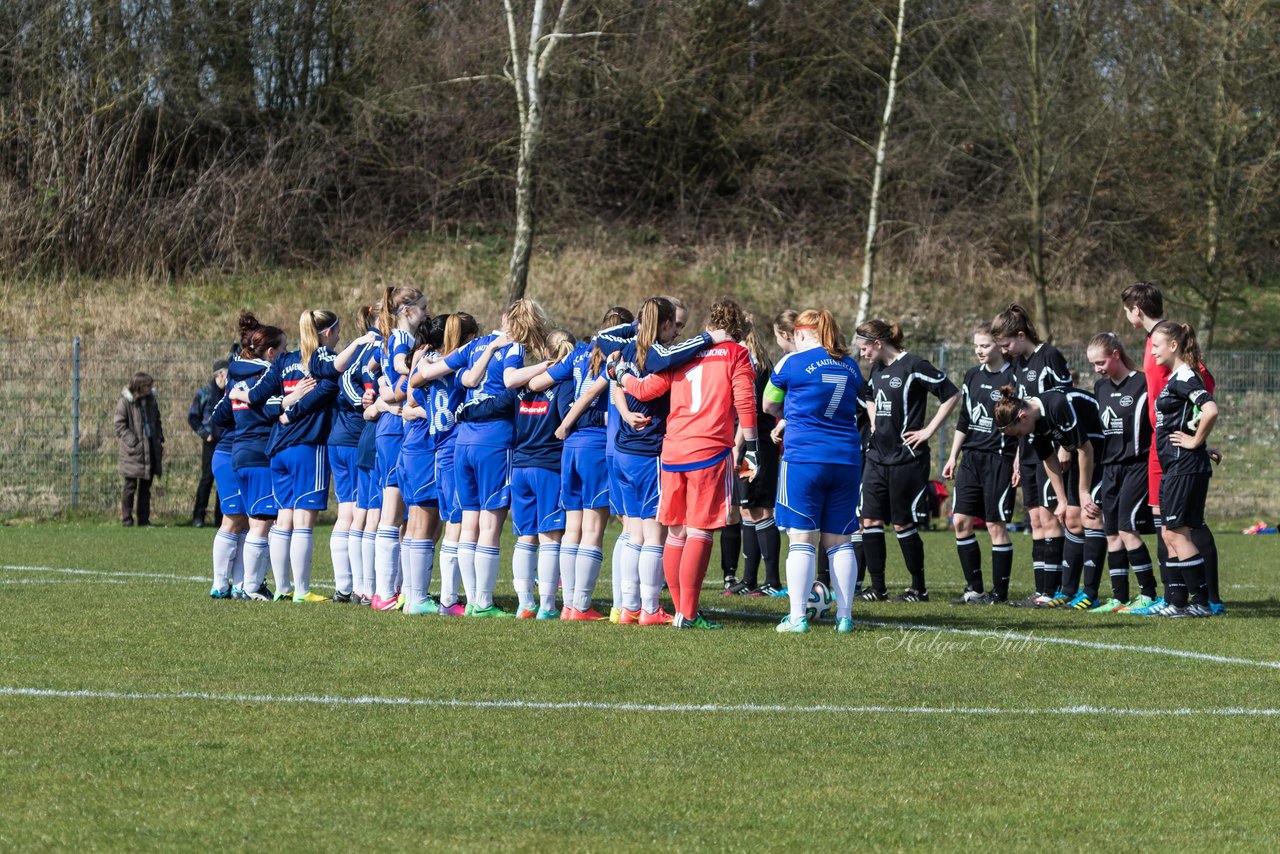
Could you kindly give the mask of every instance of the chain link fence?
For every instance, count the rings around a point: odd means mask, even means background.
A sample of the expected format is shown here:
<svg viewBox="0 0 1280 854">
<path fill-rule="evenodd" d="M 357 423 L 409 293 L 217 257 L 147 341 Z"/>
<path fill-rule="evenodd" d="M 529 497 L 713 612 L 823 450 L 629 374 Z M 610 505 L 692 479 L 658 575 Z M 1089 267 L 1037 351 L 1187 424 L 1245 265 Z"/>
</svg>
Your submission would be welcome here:
<svg viewBox="0 0 1280 854">
<path fill-rule="evenodd" d="M 121 484 L 117 469 L 117 442 L 113 421 L 117 399 L 135 372 L 144 371 L 154 376 L 165 436 L 164 476 L 153 488 L 153 516 L 172 520 L 189 518 L 200 473 L 200 441 L 187 424 L 187 411 L 198 388 L 211 380 L 212 364 L 229 351 L 229 341 L 134 341 L 103 339 L 30 340 L 0 339 L 0 514 L 48 516 L 76 510 L 94 513 L 116 513 Z M 1225 453 L 1209 492 L 1209 512 L 1213 518 L 1279 520 L 1280 498 L 1273 478 L 1280 441 L 1280 351 L 1212 351 L 1208 360 L 1222 414 L 1211 441 Z M 973 359 L 972 348 L 965 346 L 915 348 L 959 383 Z M 1079 374 L 1079 386 L 1092 390 L 1094 378 L 1083 348 L 1062 348 L 1070 364 Z M 935 477 L 950 448 L 951 424 L 933 440 Z"/>
</svg>

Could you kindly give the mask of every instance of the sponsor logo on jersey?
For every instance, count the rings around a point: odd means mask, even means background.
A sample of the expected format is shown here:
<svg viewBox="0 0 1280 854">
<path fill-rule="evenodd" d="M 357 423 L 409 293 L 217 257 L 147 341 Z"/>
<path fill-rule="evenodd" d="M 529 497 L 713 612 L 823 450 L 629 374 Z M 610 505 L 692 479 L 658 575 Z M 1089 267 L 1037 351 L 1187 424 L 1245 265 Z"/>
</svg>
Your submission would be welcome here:
<svg viewBox="0 0 1280 854">
<path fill-rule="evenodd" d="M 1101 420 L 1105 435 L 1119 435 L 1123 434 L 1123 418 L 1109 406 L 1101 413 Z"/>
<path fill-rule="evenodd" d="M 900 377 L 894 376 L 889 379 L 889 384 L 891 388 L 896 389 L 900 388 L 902 386 L 903 382 Z"/>
<path fill-rule="evenodd" d="M 876 391 L 875 402 L 876 417 L 892 417 L 893 411 L 893 407 L 892 402 L 883 391 Z"/>
<path fill-rule="evenodd" d="M 1001 392 L 997 389 L 992 389 L 989 394 L 990 399 L 993 401 L 999 401 L 1001 397 Z"/>
<path fill-rule="evenodd" d="M 1119 402 L 1121 406 L 1126 407 L 1130 407 L 1135 403 L 1134 398 L 1130 395 L 1124 395 Z"/>
<path fill-rule="evenodd" d="M 993 429 L 993 418 L 989 416 L 981 403 L 975 403 L 969 409 L 970 427 L 978 431 L 990 433 Z M 996 395 L 998 399 L 998 392 Z"/>
<path fill-rule="evenodd" d="M 546 400 L 537 400 L 533 401 L 521 401 L 519 411 L 521 415 L 544 416 L 549 412 L 550 402 Z"/>
</svg>

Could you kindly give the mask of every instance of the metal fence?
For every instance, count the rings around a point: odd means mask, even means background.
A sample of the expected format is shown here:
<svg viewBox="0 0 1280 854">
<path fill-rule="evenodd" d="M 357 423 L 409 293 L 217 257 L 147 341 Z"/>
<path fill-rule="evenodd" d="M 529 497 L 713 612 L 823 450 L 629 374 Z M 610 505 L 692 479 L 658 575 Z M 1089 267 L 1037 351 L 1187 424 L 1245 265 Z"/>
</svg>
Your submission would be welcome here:
<svg viewBox="0 0 1280 854">
<path fill-rule="evenodd" d="M 165 435 L 165 475 L 153 488 L 153 515 L 172 519 L 189 518 L 199 473 L 201 443 L 185 422 L 189 405 L 198 388 L 210 380 L 213 361 L 228 354 L 228 341 L 76 339 L 56 340 L 0 340 L 0 513 L 45 516 L 75 509 L 93 513 L 114 512 L 121 492 L 113 418 L 117 399 L 134 373 L 141 370 L 154 375 Z M 1216 518 L 1280 520 L 1280 495 L 1273 476 L 1280 442 L 1280 351 L 1213 351 L 1208 360 L 1222 414 L 1212 440 L 1226 456 L 1214 477 L 1209 498 L 1210 515 Z M 974 361 L 970 346 L 915 348 L 958 382 Z M 1092 389 L 1094 379 L 1082 348 L 1062 348 L 1084 388 Z M 949 425 L 934 440 L 934 469 L 939 469 L 950 446 Z"/>
</svg>

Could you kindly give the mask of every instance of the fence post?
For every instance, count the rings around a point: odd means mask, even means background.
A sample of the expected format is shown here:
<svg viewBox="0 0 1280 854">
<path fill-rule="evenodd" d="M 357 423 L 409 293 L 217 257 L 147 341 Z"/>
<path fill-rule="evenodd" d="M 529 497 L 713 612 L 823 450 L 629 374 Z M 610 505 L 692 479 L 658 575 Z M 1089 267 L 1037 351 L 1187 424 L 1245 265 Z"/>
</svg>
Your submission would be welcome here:
<svg viewBox="0 0 1280 854">
<path fill-rule="evenodd" d="M 79 499 L 80 451 L 80 409 L 81 387 L 81 338 L 77 335 L 73 340 L 73 397 L 72 401 L 73 431 L 72 462 L 72 508 L 78 508 Z"/>
</svg>

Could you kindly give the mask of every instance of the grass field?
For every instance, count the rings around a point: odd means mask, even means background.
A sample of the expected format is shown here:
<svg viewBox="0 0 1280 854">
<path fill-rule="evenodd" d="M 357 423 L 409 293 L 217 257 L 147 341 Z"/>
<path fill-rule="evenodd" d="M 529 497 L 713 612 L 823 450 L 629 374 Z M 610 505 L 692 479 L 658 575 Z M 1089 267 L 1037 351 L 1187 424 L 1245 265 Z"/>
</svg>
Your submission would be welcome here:
<svg viewBox="0 0 1280 854">
<path fill-rule="evenodd" d="M 0 526 L 0 661 L 0 848 L 255 849 L 457 848 L 564 849 L 867 847 L 1026 850 L 1277 849 L 1280 831 L 1266 804 L 1280 801 L 1276 746 L 1280 741 L 1280 606 L 1275 597 L 1279 537 L 1220 536 L 1227 618 L 1178 621 L 946 605 L 962 584 L 948 533 L 926 536 L 934 603 L 858 605 L 856 633 L 838 637 L 827 624 L 807 636 L 779 636 L 772 630 L 783 600 L 723 599 L 709 586 L 703 605 L 728 611 L 721 632 L 383 615 L 343 605 L 252 605 L 207 599 L 210 529 L 125 530 L 101 523 Z M 1018 537 L 1014 593 L 1025 587 L 1029 541 Z M 326 530 L 317 530 L 316 577 L 329 578 Z M 891 553 L 891 582 L 906 577 Z"/>
</svg>

